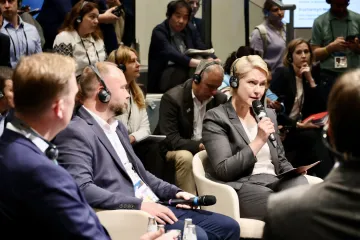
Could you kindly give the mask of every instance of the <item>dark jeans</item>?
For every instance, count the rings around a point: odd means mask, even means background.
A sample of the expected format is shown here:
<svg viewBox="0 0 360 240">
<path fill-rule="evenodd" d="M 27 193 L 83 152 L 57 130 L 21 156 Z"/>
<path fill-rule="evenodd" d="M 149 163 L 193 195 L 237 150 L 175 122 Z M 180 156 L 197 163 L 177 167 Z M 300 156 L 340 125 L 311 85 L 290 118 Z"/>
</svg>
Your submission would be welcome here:
<svg viewBox="0 0 360 240">
<path fill-rule="evenodd" d="M 205 239 L 214 240 L 238 240 L 240 236 L 240 230 L 239 223 L 231 218 L 223 215 L 207 211 L 201 210 L 194 210 L 178 209 L 174 207 L 169 207 L 173 212 L 179 221 L 172 225 L 168 224 L 164 226 L 166 230 L 173 229 L 180 229 L 183 234 L 184 222 L 185 218 L 191 218 L 193 223 L 196 227 L 197 239 L 200 240 L 207 240 Z"/>
<path fill-rule="evenodd" d="M 266 214 L 267 208 L 267 204 L 268 198 L 271 193 L 277 192 L 293 187 L 301 185 L 308 184 L 307 179 L 302 175 L 291 178 L 286 179 L 284 178 L 279 180 L 276 176 L 268 174 L 257 174 L 248 177 L 248 180 L 244 182 L 240 189 L 237 193 L 239 198 L 240 210 L 240 216 L 243 218 L 249 218 L 253 219 L 264 220 Z"/>
</svg>

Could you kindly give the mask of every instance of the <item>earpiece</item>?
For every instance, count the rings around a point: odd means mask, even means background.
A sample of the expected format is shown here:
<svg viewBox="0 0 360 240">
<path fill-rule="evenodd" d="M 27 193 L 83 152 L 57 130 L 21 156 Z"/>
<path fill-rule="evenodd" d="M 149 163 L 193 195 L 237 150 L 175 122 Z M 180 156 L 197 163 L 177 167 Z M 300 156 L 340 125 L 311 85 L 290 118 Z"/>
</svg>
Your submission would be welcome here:
<svg viewBox="0 0 360 240">
<path fill-rule="evenodd" d="M 232 88 L 238 88 L 239 86 L 239 80 L 236 76 L 235 73 L 236 75 L 236 65 L 237 61 L 241 58 L 237 58 L 233 63 L 231 71 L 231 76 L 229 80 L 229 83 Z"/>
<path fill-rule="evenodd" d="M 290 63 L 294 62 L 293 61 L 292 53 L 289 52 L 287 56 L 287 61 Z"/>
<path fill-rule="evenodd" d="M 82 22 L 82 17 L 80 16 L 79 15 L 76 19 L 76 23 L 79 24 Z"/>
<path fill-rule="evenodd" d="M 121 71 L 122 69 L 122 71 L 124 74 L 126 70 L 126 66 L 123 64 L 117 64 L 118 67 Z"/>
<path fill-rule="evenodd" d="M 197 84 L 199 84 L 201 81 L 202 75 L 205 70 L 209 67 L 213 65 L 221 65 L 217 62 L 215 61 L 211 61 L 213 62 L 210 62 L 204 65 L 203 69 L 199 72 L 201 73 L 195 74 L 193 76 L 193 81 Z"/>
<path fill-rule="evenodd" d="M 101 76 L 100 73 L 97 68 L 96 65 L 90 65 L 89 67 L 93 70 L 97 77 L 97 78 L 102 86 L 103 88 L 99 91 L 98 95 L 98 99 L 103 103 L 108 103 L 110 101 L 111 97 L 111 93 L 107 88 L 104 81 Z"/>
<path fill-rule="evenodd" d="M 2 91 L 0 91 L 0 99 L 4 97 L 4 95 Z"/>
</svg>

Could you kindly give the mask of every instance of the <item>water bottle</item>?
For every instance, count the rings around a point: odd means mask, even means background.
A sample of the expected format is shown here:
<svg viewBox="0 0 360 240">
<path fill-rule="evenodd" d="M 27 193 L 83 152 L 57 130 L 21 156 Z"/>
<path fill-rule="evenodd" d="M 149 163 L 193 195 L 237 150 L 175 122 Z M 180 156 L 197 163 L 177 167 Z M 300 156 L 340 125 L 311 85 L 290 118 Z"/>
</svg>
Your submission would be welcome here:
<svg viewBox="0 0 360 240">
<path fill-rule="evenodd" d="M 188 226 L 192 225 L 192 220 L 191 218 L 187 218 L 186 220 L 185 218 L 184 225 L 183 236 L 183 240 L 184 240 L 188 239 L 186 238 L 189 228 L 188 230 Z"/>
<path fill-rule="evenodd" d="M 148 223 L 147 232 L 156 232 L 157 230 L 157 223 L 154 217 L 149 217 Z"/>
<path fill-rule="evenodd" d="M 191 224 L 192 225 L 188 225 L 186 231 L 186 235 L 184 232 L 183 239 L 184 240 L 197 240 L 196 232 L 195 227 L 195 225 Z"/>
</svg>

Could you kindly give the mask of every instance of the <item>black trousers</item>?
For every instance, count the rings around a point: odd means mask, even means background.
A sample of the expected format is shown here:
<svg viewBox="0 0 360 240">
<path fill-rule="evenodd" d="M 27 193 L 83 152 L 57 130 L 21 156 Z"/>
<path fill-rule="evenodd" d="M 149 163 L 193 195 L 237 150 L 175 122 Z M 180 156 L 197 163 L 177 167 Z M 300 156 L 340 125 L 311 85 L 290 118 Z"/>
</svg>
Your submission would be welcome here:
<svg viewBox="0 0 360 240">
<path fill-rule="evenodd" d="M 189 80 L 189 68 L 187 67 L 182 67 L 177 65 L 173 65 L 166 68 L 163 73 L 161 79 L 159 80 L 158 87 L 160 93 L 164 93 L 170 89 L 178 85 L 184 83 L 188 78 Z"/>
<path fill-rule="evenodd" d="M 249 218 L 253 219 L 264 220 L 266 215 L 268 198 L 270 194 L 294 187 L 296 186 L 308 184 L 307 179 L 302 175 L 289 178 L 278 179 L 276 176 L 268 174 L 255 174 L 257 175 L 252 175 L 245 178 L 243 184 L 240 189 L 237 193 L 239 198 L 240 212 L 240 218 Z"/>
</svg>

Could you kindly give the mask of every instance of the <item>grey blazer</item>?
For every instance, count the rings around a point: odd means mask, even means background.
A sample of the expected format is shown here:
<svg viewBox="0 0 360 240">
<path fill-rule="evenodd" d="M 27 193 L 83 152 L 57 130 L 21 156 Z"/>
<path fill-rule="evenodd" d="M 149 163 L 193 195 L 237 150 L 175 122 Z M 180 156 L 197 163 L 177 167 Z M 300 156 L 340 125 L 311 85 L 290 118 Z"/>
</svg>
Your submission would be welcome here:
<svg viewBox="0 0 360 240">
<path fill-rule="evenodd" d="M 102 129 L 91 115 L 82 107 L 81 107 L 66 129 L 59 133 L 54 141 L 60 151 L 58 161 L 73 177 L 84 194 L 87 201 L 93 208 L 110 209 L 140 209 L 142 200 L 135 197 L 134 187 L 131 180 L 115 150 Z M 174 198 L 177 192 L 182 190 L 175 186 L 161 180 L 145 170 L 143 165 L 134 152 L 129 140 L 128 134 L 126 128 L 119 122 L 116 132 L 122 144 L 125 149 L 129 160 L 140 177 L 160 199 L 167 199 Z"/>
<path fill-rule="evenodd" d="M 249 145 L 250 141 L 231 103 L 231 99 L 228 102 L 213 109 L 207 112 L 204 119 L 202 137 L 209 159 L 209 164 L 204 166 L 208 177 L 216 181 L 225 183 L 231 186 L 236 190 L 240 190 L 243 182 L 246 182 L 251 174 L 257 160 L 252 151 Z M 276 149 L 268 140 L 268 144 L 270 149 L 271 159 L 275 169 L 275 173 L 278 174 L 293 168 L 291 164 L 287 161 L 281 141 L 277 133 L 275 135 L 278 143 Z M 266 109 L 267 114 L 275 125 L 276 132 L 278 132 L 278 128 L 274 111 L 270 109 Z"/>
<path fill-rule="evenodd" d="M 349 240 L 360 239 L 360 210 L 359 206 L 360 194 L 360 162 L 352 166 L 341 166 L 333 169 L 325 179 L 323 183 L 312 185 L 301 186 L 277 193 L 270 196 L 268 203 L 268 214 L 265 220 L 266 222 L 263 239 L 268 240 L 272 239 L 281 240 Z"/>
</svg>

